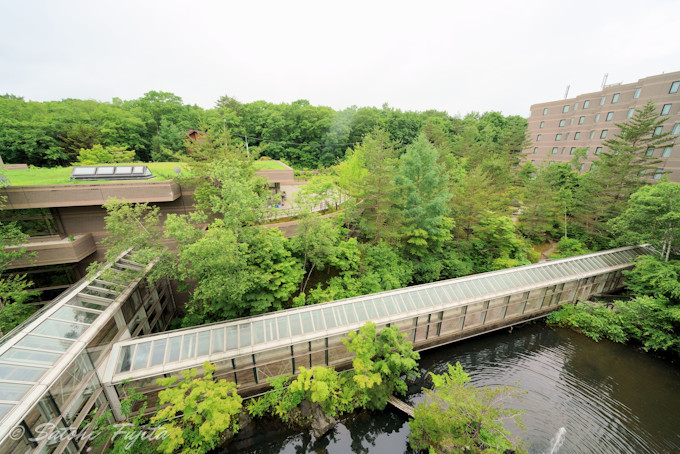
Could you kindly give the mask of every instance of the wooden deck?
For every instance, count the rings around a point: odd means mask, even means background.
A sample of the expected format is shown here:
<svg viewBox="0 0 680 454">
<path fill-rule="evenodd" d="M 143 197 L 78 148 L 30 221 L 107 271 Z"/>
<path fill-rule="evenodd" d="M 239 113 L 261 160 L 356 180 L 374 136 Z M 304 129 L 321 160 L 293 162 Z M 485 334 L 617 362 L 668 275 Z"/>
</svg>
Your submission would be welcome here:
<svg viewBox="0 0 680 454">
<path fill-rule="evenodd" d="M 414 408 L 394 396 L 390 396 L 388 399 L 388 403 L 392 405 L 396 408 L 407 414 L 409 417 L 414 418 Z"/>
</svg>

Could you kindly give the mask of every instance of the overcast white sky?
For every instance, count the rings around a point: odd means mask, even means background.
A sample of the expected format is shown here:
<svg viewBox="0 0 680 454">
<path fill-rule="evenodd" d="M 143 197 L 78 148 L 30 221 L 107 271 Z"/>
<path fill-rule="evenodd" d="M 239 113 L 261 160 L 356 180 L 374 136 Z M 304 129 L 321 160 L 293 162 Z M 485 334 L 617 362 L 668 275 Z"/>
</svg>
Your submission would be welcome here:
<svg viewBox="0 0 680 454">
<path fill-rule="evenodd" d="M 680 70 L 680 0 L 638 0 L 428 1 L 235 1 L 4 0 L 0 6 L 0 93 L 12 93 L 32 100 L 87 99 L 136 98 L 151 90 L 170 91 L 182 97 L 184 102 L 209 108 L 225 93 L 242 101 L 290 102 L 299 99 L 340 109 L 350 106 L 380 106 L 384 103 L 403 110 L 443 109 L 453 115 L 492 110 L 528 116 L 530 104 L 562 98 L 567 85 L 571 85 L 570 96 L 598 90 L 605 72 L 609 74 L 608 83 L 633 82 L 642 77 Z"/>
</svg>

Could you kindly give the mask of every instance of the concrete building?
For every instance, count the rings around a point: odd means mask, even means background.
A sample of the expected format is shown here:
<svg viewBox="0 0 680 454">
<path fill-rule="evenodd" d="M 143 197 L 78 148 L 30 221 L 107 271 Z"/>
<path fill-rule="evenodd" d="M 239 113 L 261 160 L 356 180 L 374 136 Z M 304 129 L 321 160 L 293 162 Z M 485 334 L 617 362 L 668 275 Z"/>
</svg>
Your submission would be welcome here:
<svg viewBox="0 0 680 454">
<path fill-rule="evenodd" d="M 18 223 L 24 233 L 31 237 L 25 246 L 28 251 L 35 253 L 33 258 L 12 263 L 8 268 L 8 274 L 27 274 L 29 279 L 35 283 L 34 288 L 40 291 L 40 302 L 50 301 L 85 276 L 87 266 L 95 260 L 104 260 L 105 247 L 101 243 L 106 234 L 105 227 L 106 210 L 102 206 L 109 198 L 113 197 L 137 203 L 148 203 L 159 207 L 162 222 L 168 214 L 186 214 L 194 210 L 193 188 L 182 187 L 172 180 L 162 181 L 121 181 L 68 184 L 12 186 L 0 188 L 0 195 L 6 197 L 5 205 L 0 211 L 0 221 L 13 221 Z M 260 170 L 256 174 L 267 178 L 273 191 L 287 190 L 290 195 L 296 190 L 293 169 L 282 164 L 284 170 Z"/>
<path fill-rule="evenodd" d="M 533 145 L 525 151 L 527 159 L 539 167 L 552 162 L 570 162 L 576 149 L 583 147 L 588 148 L 588 156 L 581 170 L 588 171 L 596 157 L 604 148 L 603 142 L 621 132 L 614 123 L 622 123 L 633 116 L 635 109 L 642 107 L 650 100 L 655 103 L 659 112 L 666 120 L 660 132 L 670 132 L 676 136 L 680 135 L 680 71 L 643 78 L 634 83 L 606 85 L 601 91 L 584 94 L 571 98 L 532 105 L 528 126 L 529 138 Z M 648 150 L 648 156 L 663 160 L 657 169 L 648 173 L 650 179 L 660 179 L 664 173 L 670 173 L 669 177 L 671 181 L 680 182 L 680 140 L 676 140 L 673 145 L 665 148 Z"/>
</svg>

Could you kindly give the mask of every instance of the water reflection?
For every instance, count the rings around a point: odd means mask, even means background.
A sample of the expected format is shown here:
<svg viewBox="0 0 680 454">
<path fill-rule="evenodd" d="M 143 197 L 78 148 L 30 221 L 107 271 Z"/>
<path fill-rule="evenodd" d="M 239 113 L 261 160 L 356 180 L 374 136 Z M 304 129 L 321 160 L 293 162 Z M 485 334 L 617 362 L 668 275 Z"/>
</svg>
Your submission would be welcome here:
<svg viewBox="0 0 680 454">
<path fill-rule="evenodd" d="M 504 330 L 423 353 L 421 363 L 423 370 L 439 373 L 446 371 L 448 362 L 459 361 L 470 375 L 472 383 L 479 386 L 518 385 L 527 392 L 521 401 L 512 403 L 512 407 L 525 409 L 526 432 L 514 427 L 509 428 L 517 435 L 526 440 L 532 453 L 545 453 L 551 450 L 551 440 L 564 428 L 563 444 L 559 451 L 563 453 L 658 452 L 680 452 L 680 367 L 668 360 L 659 359 L 631 347 L 603 341 L 595 343 L 568 330 L 549 328 L 540 323 L 509 332 Z M 362 412 L 344 419 L 330 435 L 315 441 L 307 435 L 295 433 L 274 422 L 262 423 L 238 436 L 223 452 L 270 453 L 408 453 L 408 426 L 404 417 L 392 410 L 381 413 Z M 417 391 L 406 399 L 416 404 L 423 396 Z"/>
</svg>

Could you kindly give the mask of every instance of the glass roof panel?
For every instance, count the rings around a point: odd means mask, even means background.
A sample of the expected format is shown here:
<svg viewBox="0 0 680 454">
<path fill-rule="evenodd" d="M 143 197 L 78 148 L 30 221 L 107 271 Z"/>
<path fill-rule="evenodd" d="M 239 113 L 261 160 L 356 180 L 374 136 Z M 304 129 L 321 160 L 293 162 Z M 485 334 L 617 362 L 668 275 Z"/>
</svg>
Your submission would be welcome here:
<svg viewBox="0 0 680 454">
<path fill-rule="evenodd" d="M 239 348 L 247 347 L 251 345 L 251 326 L 250 322 L 245 324 L 239 325 Z"/>
<path fill-rule="evenodd" d="M 94 175 L 97 168 L 93 167 L 74 167 L 72 171 L 72 175 Z"/>
<path fill-rule="evenodd" d="M 31 384 L 6 383 L 2 383 L 0 386 L 0 400 L 5 401 L 20 401 L 23 396 L 31 389 Z"/>
<path fill-rule="evenodd" d="M 163 363 L 164 358 L 166 349 L 167 340 L 165 339 L 154 340 L 153 343 L 151 357 L 150 362 L 150 366 L 154 366 Z"/>
<path fill-rule="evenodd" d="M 167 362 L 173 362 L 179 360 L 180 356 L 181 348 L 181 343 L 182 339 L 180 335 L 169 339 L 167 351 Z"/>
<path fill-rule="evenodd" d="M 288 317 L 284 316 L 279 316 L 277 319 L 279 338 L 284 338 L 289 336 L 290 334 L 288 322 Z"/>
<path fill-rule="evenodd" d="M 148 362 L 150 350 L 151 350 L 151 342 L 145 342 L 137 345 L 136 355 L 134 359 L 133 370 L 137 370 L 146 367 Z"/>
<path fill-rule="evenodd" d="M 377 310 L 375 306 L 375 301 L 376 300 L 372 299 L 370 300 L 364 301 L 364 306 L 368 315 L 371 320 L 376 319 L 378 316 Z"/>
<path fill-rule="evenodd" d="M 350 303 L 343 305 L 344 312 L 345 312 L 348 323 L 351 324 L 356 323 L 358 319 L 354 306 L 354 304 Z"/>
<path fill-rule="evenodd" d="M 440 304 L 445 303 L 447 303 L 451 301 L 451 299 L 448 294 L 447 295 L 443 287 L 439 286 L 438 286 L 434 288 L 434 289 L 438 296 L 440 301 Z"/>
<path fill-rule="evenodd" d="M 474 282 L 478 288 L 482 289 L 482 294 L 487 293 L 492 293 L 496 291 L 489 279 L 481 278 L 483 279 L 476 279 Z"/>
<path fill-rule="evenodd" d="M 340 325 L 344 325 L 348 324 L 347 319 L 345 312 L 345 305 L 339 305 L 332 308 L 335 315 L 335 319 Z"/>
<path fill-rule="evenodd" d="M 115 173 L 116 175 L 121 174 L 128 174 L 132 173 L 132 167 L 130 166 L 116 166 L 115 171 Z"/>
<path fill-rule="evenodd" d="M 225 350 L 225 328 L 219 328 L 211 330 L 212 342 L 211 353 L 224 352 Z"/>
<path fill-rule="evenodd" d="M 0 380 L 9 380 L 33 382 L 37 381 L 48 369 L 46 368 L 31 366 L 22 366 L 14 364 L 6 364 L 0 363 Z"/>
<path fill-rule="evenodd" d="M 226 350 L 230 350 L 238 348 L 238 325 L 226 326 Z"/>
<path fill-rule="evenodd" d="M 48 319 L 43 322 L 37 327 L 34 329 L 33 333 L 63 338 L 74 339 L 78 338 L 83 331 L 88 327 L 85 325 L 79 325 L 66 322 Z"/>
<path fill-rule="evenodd" d="M 466 298 L 464 293 L 460 286 L 460 282 L 455 283 L 450 286 L 449 285 L 449 290 L 452 291 L 455 295 L 457 302 Z"/>
<path fill-rule="evenodd" d="M 49 338 L 33 335 L 28 335 L 18 342 L 17 342 L 16 346 L 23 347 L 54 351 L 64 352 L 75 342 L 71 340 Z"/>
<path fill-rule="evenodd" d="M 302 330 L 300 322 L 300 314 L 290 314 L 292 315 L 288 316 L 290 325 L 291 333 L 292 336 L 300 335 L 302 332 Z"/>
<path fill-rule="evenodd" d="M 309 333 L 314 331 L 314 324 L 313 324 L 311 315 L 309 311 L 308 311 L 300 313 L 300 317 L 302 328 L 304 333 Z"/>
<path fill-rule="evenodd" d="M 101 311 L 105 310 L 108 306 L 108 304 L 103 302 L 98 302 L 86 300 L 80 297 L 76 297 L 75 299 L 70 300 L 68 304 L 74 306 L 82 307 Z"/>
<path fill-rule="evenodd" d="M 314 326 L 315 326 L 317 330 L 321 330 L 326 329 L 326 327 L 324 323 L 324 320 L 323 315 L 320 309 L 318 309 L 311 312 L 312 317 L 314 321 Z"/>
<path fill-rule="evenodd" d="M 133 174 L 143 174 L 144 172 L 144 166 L 134 166 L 134 167 L 132 171 Z"/>
<path fill-rule="evenodd" d="M 112 175 L 114 172 L 114 167 L 110 166 L 101 166 L 97 168 L 97 175 Z"/>
<path fill-rule="evenodd" d="M 265 338 L 264 325 L 264 320 L 259 320 L 261 321 L 256 321 L 252 323 L 253 335 L 253 340 L 254 344 L 258 344 L 263 343 Z"/>
<path fill-rule="evenodd" d="M 331 307 L 327 307 L 322 309 L 325 322 L 327 328 L 333 328 L 337 326 L 337 323 L 336 323 L 333 309 Z"/>
<path fill-rule="evenodd" d="M 369 318 L 364 306 L 364 301 L 356 301 L 358 302 L 354 302 L 353 306 L 356 311 L 359 321 L 365 321 L 369 319 Z"/>
<path fill-rule="evenodd" d="M 211 331 L 204 331 L 199 333 L 198 334 L 197 347 L 197 351 L 196 355 L 201 356 L 210 354 L 210 339 Z"/>
<path fill-rule="evenodd" d="M 11 348 L 0 357 L 0 361 L 5 360 L 38 365 L 52 365 L 58 360 L 61 355 L 60 353 L 52 352 L 42 352 L 31 350 L 27 350 L 14 347 L 16 348 Z"/>
<path fill-rule="evenodd" d="M 56 312 L 49 318 L 56 319 L 65 321 L 70 322 L 74 322 L 90 324 L 99 316 L 99 313 L 95 313 L 76 309 L 72 308 L 73 307 L 64 306 Z"/>
<path fill-rule="evenodd" d="M 460 282 L 459 284 L 459 288 L 462 292 L 463 293 L 465 298 L 470 298 L 476 294 L 476 290 L 474 287 L 470 287 L 467 282 Z"/>
<path fill-rule="evenodd" d="M 15 405 L 9 404 L 0 404 L 0 419 L 4 418 L 4 417 L 14 406 Z"/>
<path fill-rule="evenodd" d="M 183 336 L 182 341 L 182 348 L 181 359 L 193 358 L 196 354 L 196 333 L 191 333 L 193 334 L 188 334 Z"/>
<path fill-rule="evenodd" d="M 385 298 L 376 298 L 375 300 L 374 298 L 375 307 L 378 313 L 379 318 L 380 317 L 384 317 L 388 315 L 389 313 L 386 307 L 385 300 Z"/>
<path fill-rule="evenodd" d="M 266 340 L 269 341 L 277 340 L 278 336 L 276 326 L 276 320 L 278 319 L 272 318 L 265 320 L 266 329 L 265 327 L 266 336 Z"/>
</svg>

